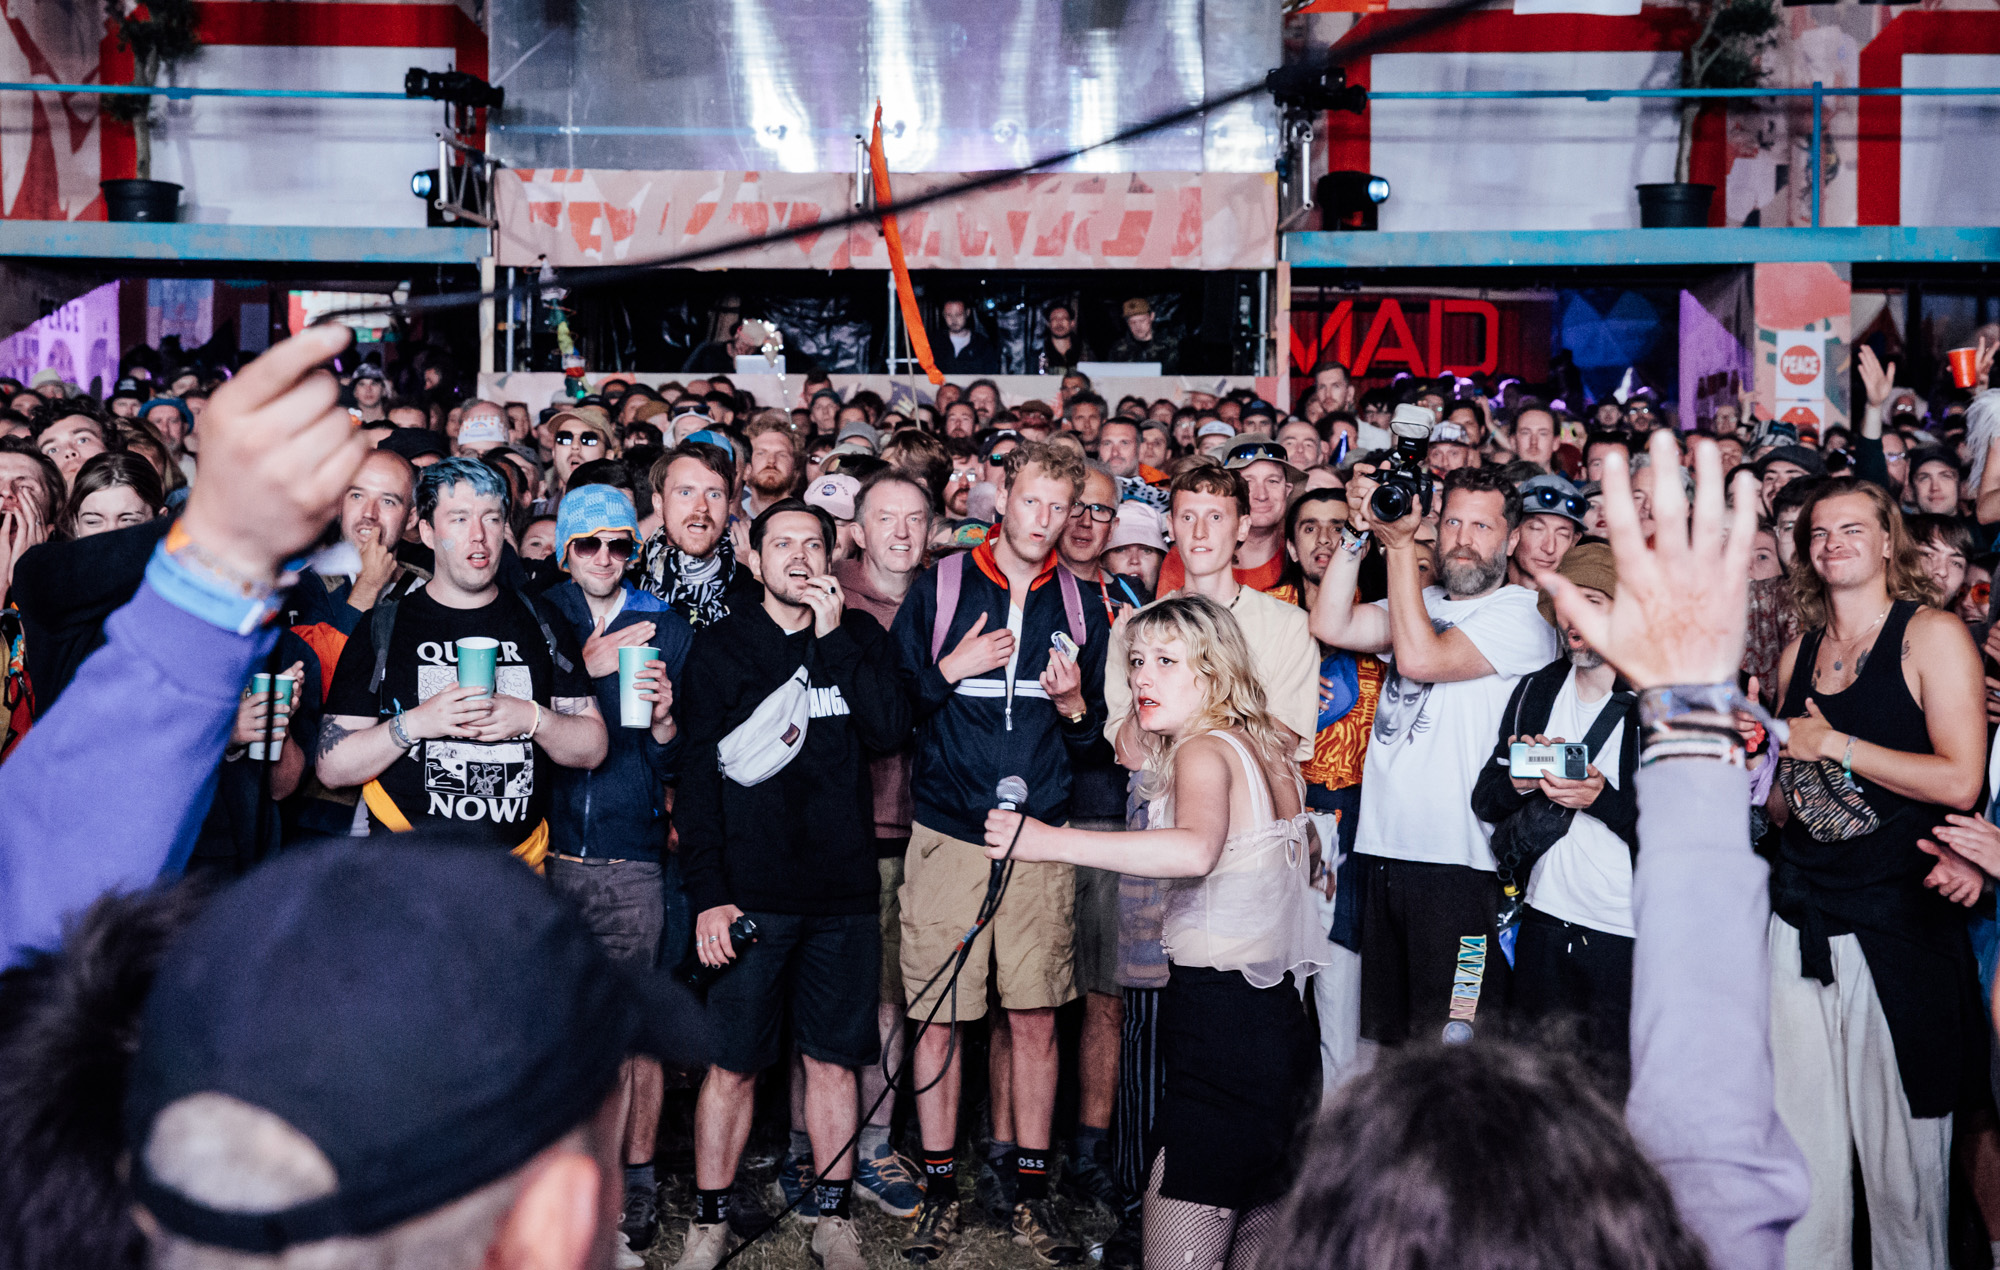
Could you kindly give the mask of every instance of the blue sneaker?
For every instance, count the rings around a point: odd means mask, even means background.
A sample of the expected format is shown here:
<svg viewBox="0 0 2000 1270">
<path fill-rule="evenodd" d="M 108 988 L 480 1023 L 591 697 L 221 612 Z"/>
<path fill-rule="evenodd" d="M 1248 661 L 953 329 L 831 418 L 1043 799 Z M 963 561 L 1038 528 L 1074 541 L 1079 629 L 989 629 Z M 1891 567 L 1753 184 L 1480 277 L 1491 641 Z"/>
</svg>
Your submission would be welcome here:
<svg viewBox="0 0 2000 1270">
<path fill-rule="evenodd" d="M 856 1194 L 873 1202 L 890 1217 L 905 1219 L 915 1216 L 921 1206 L 925 1193 L 912 1163 L 884 1142 L 873 1156 L 861 1156 L 854 1180 Z"/>
<path fill-rule="evenodd" d="M 780 1163 L 776 1184 L 785 1206 L 792 1206 L 791 1213 L 794 1218 L 808 1225 L 816 1224 L 819 1217 L 815 1193 L 816 1177 L 809 1160 L 802 1160 L 788 1153 Z"/>
</svg>

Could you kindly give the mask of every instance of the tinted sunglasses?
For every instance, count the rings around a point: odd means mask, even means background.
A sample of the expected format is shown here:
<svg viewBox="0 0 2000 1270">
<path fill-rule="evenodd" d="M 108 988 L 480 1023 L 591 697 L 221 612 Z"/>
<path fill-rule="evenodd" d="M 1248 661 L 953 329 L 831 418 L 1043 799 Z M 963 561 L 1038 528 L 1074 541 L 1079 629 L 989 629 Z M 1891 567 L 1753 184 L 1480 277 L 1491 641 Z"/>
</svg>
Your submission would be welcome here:
<svg viewBox="0 0 2000 1270">
<path fill-rule="evenodd" d="M 581 537 L 572 540 L 568 549 L 581 559 L 594 559 L 607 550 L 613 560 L 629 560 L 635 552 L 636 544 L 632 538 L 622 537 L 607 540 L 594 537 Z"/>
<path fill-rule="evenodd" d="M 1580 520 L 1584 517 L 1587 506 L 1583 498 L 1549 487 L 1539 487 L 1521 492 L 1525 511 L 1530 514 L 1562 511 Z"/>
<path fill-rule="evenodd" d="M 1230 449 L 1223 458 L 1225 466 L 1249 463 L 1262 460 L 1269 460 L 1281 463 L 1289 463 L 1289 458 L 1283 447 L 1274 442 L 1256 442 L 1241 444 Z"/>
<path fill-rule="evenodd" d="M 1968 603 L 1973 607 L 1983 611 L 1989 607 L 1992 596 L 1992 586 L 1990 582 L 1975 583 L 1968 589 L 1967 598 Z"/>
<path fill-rule="evenodd" d="M 561 431 L 554 435 L 554 443 L 559 446 L 581 445 L 586 448 L 595 448 L 603 446 L 603 438 L 594 431 L 577 432 Z"/>
</svg>

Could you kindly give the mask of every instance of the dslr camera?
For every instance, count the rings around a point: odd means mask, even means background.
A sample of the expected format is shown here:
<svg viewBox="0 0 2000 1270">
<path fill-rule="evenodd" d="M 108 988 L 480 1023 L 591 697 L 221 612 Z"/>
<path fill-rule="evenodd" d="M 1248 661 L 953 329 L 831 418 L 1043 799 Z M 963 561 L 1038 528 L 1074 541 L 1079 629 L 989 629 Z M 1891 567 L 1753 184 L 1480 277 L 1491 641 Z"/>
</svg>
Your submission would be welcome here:
<svg viewBox="0 0 2000 1270">
<path fill-rule="evenodd" d="M 1437 483 L 1426 463 L 1430 434 L 1435 420 L 1429 408 L 1414 404 L 1403 404 L 1396 408 L 1389 427 L 1395 441 L 1392 450 L 1375 477 L 1378 484 L 1370 496 L 1369 513 L 1373 520 L 1386 523 L 1400 520 L 1415 510 L 1420 517 L 1429 513 Z"/>
</svg>

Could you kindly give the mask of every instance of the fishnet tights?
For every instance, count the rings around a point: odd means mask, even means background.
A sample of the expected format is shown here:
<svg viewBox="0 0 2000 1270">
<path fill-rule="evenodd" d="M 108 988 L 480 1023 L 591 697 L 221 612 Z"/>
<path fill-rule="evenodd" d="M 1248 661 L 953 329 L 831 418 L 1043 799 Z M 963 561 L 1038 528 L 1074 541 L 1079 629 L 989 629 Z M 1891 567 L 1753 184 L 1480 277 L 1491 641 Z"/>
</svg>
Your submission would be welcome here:
<svg viewBox="0 0 2000 1270">
<path fill-rule="evenodd" d="M 1146 1270 L 1255 1270 L 1265 1248 L 1279 1228 L 1279 1204 L 1272 1203 L 1241 1211 L 1161 1197 L 1164 1171 L 1164 1149 L 1156 1155 L 1144 1201 L 1144 1263 Z"/>
</svg>

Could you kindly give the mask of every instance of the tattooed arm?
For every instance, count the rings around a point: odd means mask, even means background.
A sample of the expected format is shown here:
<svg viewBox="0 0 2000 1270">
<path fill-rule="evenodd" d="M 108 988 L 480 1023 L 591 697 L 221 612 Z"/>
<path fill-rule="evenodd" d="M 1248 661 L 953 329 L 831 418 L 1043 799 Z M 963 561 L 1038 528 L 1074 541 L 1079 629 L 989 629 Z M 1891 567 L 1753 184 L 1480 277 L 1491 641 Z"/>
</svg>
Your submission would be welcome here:
<svg viewBox="0 0 2000 1270">
<path fill-rule="evenodd" d="M 392 734 L 389 722 L 348 715 L 328 715 L 323 720 L 314 749 L 315 769 L 321 783 L 330 788 L 359 786 L 379 776 L 406 752 Z"/>
</svg>

